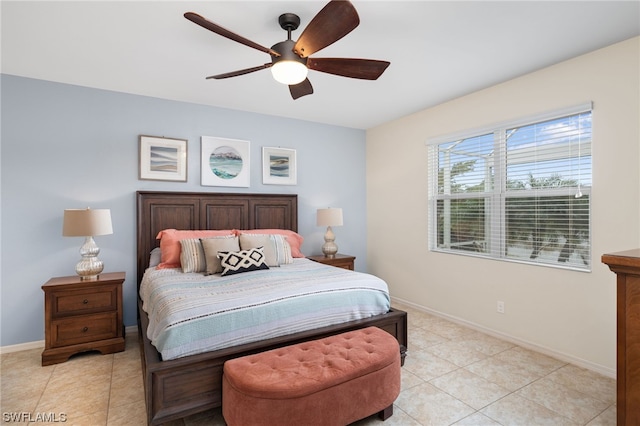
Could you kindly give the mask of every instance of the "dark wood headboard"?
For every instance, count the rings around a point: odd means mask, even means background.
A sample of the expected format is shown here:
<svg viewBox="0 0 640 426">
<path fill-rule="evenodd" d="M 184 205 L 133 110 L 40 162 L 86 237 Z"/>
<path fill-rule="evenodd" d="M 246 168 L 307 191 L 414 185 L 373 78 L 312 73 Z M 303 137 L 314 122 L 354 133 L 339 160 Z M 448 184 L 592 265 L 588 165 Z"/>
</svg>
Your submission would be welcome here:
<svg viewBox="0 0 640 426">
<path fill-rule="evenodd" d="M 168 229 L 190 230 L 219 229 L 264 229 L 271 228 L 297 231 L 297 194 L 261 194 L 170 192 L 137 191 L 137 281 L 139 285 L 149 260 L 149 255 L 152 249 L 160 245 L 156 237 L 161 230 Z"/>
</svg>

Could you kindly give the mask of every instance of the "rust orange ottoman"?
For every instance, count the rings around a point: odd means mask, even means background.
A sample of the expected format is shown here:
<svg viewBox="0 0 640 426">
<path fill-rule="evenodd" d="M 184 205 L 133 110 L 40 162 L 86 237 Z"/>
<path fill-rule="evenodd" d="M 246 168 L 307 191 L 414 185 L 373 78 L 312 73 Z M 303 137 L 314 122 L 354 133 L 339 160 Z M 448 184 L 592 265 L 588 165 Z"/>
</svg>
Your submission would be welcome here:
<svg viewBox="0 0 640 426">
<path fill-rule="evenodd" d="M 400 391 L 400 349 L 395 338 L 379 328 L 369 327 L 313 341 L 302 343 L 227 361 L 223 369 L 223 416 L 229 426 L 280 425 L 316 425 L 320 426 L 337 425 L 343 426 L 376 413 L 384 420 L 392 414 L 394 402 Z"/>
</svg>

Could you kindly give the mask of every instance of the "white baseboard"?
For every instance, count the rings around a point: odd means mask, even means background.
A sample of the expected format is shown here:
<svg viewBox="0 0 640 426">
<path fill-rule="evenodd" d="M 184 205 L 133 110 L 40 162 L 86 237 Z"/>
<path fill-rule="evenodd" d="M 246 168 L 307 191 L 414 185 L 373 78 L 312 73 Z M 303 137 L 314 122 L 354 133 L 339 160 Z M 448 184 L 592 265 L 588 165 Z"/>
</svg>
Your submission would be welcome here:
<svg viewBox="0 0 640 426">
<path fill-rule="evenodd" d="M 0 347 L 0 354 L 4 354 L 21 351 L 35 349 L 40 349 L 44 348 L 45 344 L 44 339 L 39 341 L 29 342 L 19 344 L 11 345 Z"/>
<path fill-rule="evenodd" d="M 132 325 L 134 326 L 129 326 L 125 327 L 125 333 L 128 334 L 137 334 L 138 332 L 138 326 L 136 325 Z"/>
<path fill-rule="evenodd" d="M 501 339 L 565 362 L 590 370 L 602 375 L 615 379 L 616 377 L 616 370 L 561 352 L 552 349 L 538 344 L 520 339 L 498 331 L 490 329 L 478 324 L 441 312 L 398 298 L 392 296 L 392 300 L 420 311 L 440 317 L 450 321 Z"/>
<path fill-rule="evenodd" d="M 45 344 L 44 339 L 39 341 L 29 342 L 19 344 L 11 345 L 4 346 L 0 347 L 0 354 L 5 354 L 15 352 L 34 349 L 40 349 L 44 348 Z M 138 334 L 138 326 L 136 325 L 125 327 L 125 334 Z"/>
<path fill-rule="evenodd" d="M 392 296 L 392 300 L 411 307 L 417 310 L 434 315 L 465 326 L 498 338 L 508 341 L 517 345 L 546 355 L 577 366 L 585 368 L 611 378 L 616 378 L 616 370 L 567 354 L 527 341 L 493 330 L 469 321 L 450 315 L 398 298 Z M 30 342 L 0 347 L 0 354 L 4 354 L 14 352 L 33 349 L 44 348 L 44 340 L 38 341 Z M 139 331 L 137 325 L 125 327 L 125 333 L 130 334 L 135 334 Z"/>
</svg>

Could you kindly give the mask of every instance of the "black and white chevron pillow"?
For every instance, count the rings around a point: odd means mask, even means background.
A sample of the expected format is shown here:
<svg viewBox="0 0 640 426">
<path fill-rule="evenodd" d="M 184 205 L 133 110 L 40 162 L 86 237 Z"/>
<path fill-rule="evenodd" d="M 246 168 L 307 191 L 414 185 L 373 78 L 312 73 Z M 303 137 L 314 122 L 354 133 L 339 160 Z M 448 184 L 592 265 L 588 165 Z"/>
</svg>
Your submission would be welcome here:
<svg viewBox="0 0 640 426">
<path fill-rule="evenodd" d="M 252 271 L 268 269 L 269 268 L 265 261 L 265 256 L 263 252 L 263 247 L 259 247 L 248 250 L 232 251 L 229 252 L 223 251 L 218 252 L 222 269 L 222 276 L 235 274 Z"/>
</svg>

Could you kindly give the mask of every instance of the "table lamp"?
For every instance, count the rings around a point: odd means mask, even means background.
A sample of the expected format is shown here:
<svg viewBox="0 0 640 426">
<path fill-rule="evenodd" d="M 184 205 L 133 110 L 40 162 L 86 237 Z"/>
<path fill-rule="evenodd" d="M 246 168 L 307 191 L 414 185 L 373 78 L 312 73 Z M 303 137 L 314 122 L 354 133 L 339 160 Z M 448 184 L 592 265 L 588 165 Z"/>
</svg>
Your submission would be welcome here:
<svg viewBox="0 0 640 426">
<path fill-rule="evenodd" d="M 338 251 L 338 247 L 335 243 L 335 235 L 332 230 L 332 226 L 343 226 L 343 214 L 341 208 L 326 208 L 326 209 L 317 209 L 317 226 L 327 226 L 327 230 L 324 237 L 325 242 L 322 247 L 323 254 L 328 258 L 334 258 Z"/>
<path fill-rule="evenodd" d="M 92 236 L 113 234 L 110 209 L 88 209 L 68 209 L 64 210 L 63 228 L 63 236 L 70 237 L 85 237 L 84 243 L 79 250 L 82 258 L 77 264 L 75 270 L 82 280 L 97 280 L 99 275 L 103 269 L 103 262 L 98 259 L 99 249 Z"/>
</svg>

